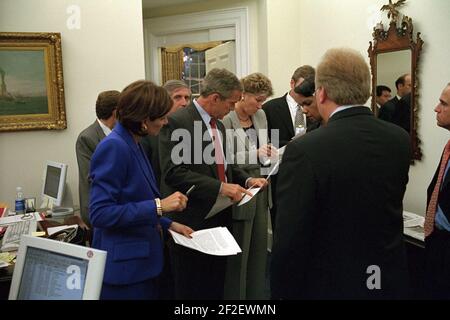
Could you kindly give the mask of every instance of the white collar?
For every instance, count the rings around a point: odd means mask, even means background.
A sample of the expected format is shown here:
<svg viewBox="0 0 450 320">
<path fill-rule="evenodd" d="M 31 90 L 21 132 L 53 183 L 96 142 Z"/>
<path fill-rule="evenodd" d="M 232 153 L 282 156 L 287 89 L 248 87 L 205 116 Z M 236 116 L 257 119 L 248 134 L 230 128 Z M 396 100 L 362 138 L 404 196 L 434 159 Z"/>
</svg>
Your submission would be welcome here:
<svg viewBox="0 0 450 320">
<path fill-rule="evenodd" d="M 101 128 L 105 135 L 106 136 L 108 136 L 111 132 L 112 130 L 108 127 L 99 119 L 97 119 L 97 121 L 99 124 Z"/>
<path fill-rule="evenodd" d="M 343 105 L 345 106 L 340 106 L 335 109 L 331 114 L 329 117 L 330 118 L 335 114 L 339 112 L 350 108 L 353 107 L 358 106 L 356 105 Z"/>
</svg>

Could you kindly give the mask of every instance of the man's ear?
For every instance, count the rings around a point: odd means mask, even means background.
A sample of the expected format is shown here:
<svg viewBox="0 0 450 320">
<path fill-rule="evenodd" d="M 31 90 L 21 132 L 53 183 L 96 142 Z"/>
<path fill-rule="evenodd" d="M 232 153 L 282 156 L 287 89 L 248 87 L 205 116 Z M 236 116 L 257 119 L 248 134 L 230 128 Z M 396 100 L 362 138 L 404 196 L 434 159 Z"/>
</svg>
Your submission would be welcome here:
<svg viewBox="0 0 450 320">
<path fill-rule="evenodd" d="M 290 81 L 290 86 L 292 90 L 295 86 L 295 82 L 292 78 Z"/>
<path fill-rule="evenodd" d="M 214 93 L 210 95 L 212 102 L 216 103 L 221 100 L 221 98 L 219 94 L 218 93 Z"/>
<path fill-rule="evenodd" d="M 317 102 L 321 104 L 322 104 L 326 101 L 328 97 L 327 96 L 326 90 L 322 87 L 318 89 L 317 90 L 316 94 L 317 98 Z"/>
</svg>

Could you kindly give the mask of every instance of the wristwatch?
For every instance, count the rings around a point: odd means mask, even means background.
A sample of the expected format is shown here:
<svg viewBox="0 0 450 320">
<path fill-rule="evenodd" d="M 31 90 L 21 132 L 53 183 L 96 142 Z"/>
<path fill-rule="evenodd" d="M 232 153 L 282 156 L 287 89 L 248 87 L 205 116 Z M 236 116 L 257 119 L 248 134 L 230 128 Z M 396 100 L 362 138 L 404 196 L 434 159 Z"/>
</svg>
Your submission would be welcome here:
<svg viewBox="0 0 450 320">
<path fill-rule="evenodd" d="M 163 212 L 161 204 L 161 200 L 159 198 L 155 198 L 155 201 L 157 210 L 157 214 L 160 218 L 162 216 Z"/>
</svg>

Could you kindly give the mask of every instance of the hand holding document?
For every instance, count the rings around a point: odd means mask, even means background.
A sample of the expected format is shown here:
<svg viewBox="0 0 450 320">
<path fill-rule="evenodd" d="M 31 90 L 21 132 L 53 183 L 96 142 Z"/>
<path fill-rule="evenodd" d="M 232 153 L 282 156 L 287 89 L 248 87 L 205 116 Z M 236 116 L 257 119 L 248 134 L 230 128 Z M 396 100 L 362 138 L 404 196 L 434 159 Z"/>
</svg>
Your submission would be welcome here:
<svg viewBox="0 0 450 320">
<path fill-rule="evenodd" d="M 245 195 L 241 201 L 239 202 L 237 206 L 239 206 L 243 205 L 248 202 L 259 192 L 261 188 L 250 188 L 246 190 L 248 191 L 253 195 L 251 196 L 247 195 L 249 194 L 245 194 Z"/>
<path fill-rule="evenodd" d="M 180 245 L 199 251 L 206 254 L 221 256 L 235 255 L 238 253 L 242 252 L 239 246 L 231 234 L 226 227 L 217 227 L 215 228 L 207 229 L 196 231 L 191 234 L 191 239 L 188 238 L 171 230 L 169 230 L 175 242 Z"/>
</svg>

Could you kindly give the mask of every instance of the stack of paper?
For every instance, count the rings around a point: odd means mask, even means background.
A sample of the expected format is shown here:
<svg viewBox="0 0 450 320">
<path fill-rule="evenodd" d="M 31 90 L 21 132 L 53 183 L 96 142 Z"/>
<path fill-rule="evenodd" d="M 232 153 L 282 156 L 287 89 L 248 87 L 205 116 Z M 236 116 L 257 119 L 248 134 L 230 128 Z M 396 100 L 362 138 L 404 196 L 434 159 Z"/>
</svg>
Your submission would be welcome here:
<svg viewBox="0 0 450 320">
<path fill-rule="evenodd" d="M 22 214 L 10 216 L 5 216 L 7 217 L 0 218 L 0 226 L 4 226 L 16 223 L 22 221 L 30 219 L 31 220 L 42 221 L 43 219 L 39 212 L 31 212 L 33 213 Z"/>
<path fill-rule="evenodd" d="M 239 246 L 231 234 L 226 227 L 217 227 L 215 228 L 207 229 L 196 231 L 191 234 L 192 238 L 188 238 L 171 230 L 169 230 L 173 237 L 175 243 L 201 252 L 207 254 L 221 256 L 235 255 L 238 253 L 242 252 Z"/>
</svg>

